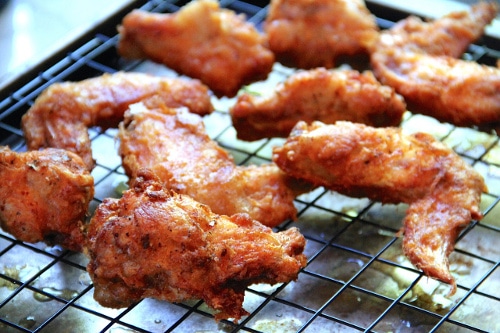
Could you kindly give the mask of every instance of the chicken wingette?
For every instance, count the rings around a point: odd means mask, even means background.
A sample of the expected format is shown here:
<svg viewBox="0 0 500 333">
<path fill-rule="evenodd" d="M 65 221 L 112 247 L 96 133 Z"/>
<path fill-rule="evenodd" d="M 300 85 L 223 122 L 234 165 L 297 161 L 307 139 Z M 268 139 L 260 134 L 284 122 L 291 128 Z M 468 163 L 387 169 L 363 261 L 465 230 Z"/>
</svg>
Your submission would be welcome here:
<svg viewBox="0 0 500 333">
<path fill-rule="evenodd" d="M 237 101 L 230 109 L 230 114 L 239 139 L 250 141 L 264 138 L 279 137 L 287 137 L 294 126 L 300 120 L 310 123 L 314 121 L 320 121 L 324 123 L 333 123 L 339 120 L 343 120 L 362 123 L 374 126 L 396 126 L 400 124 L 403 114 L 406 110 L 406 105 L 402 97 L 396 93 L 393 88 L 381 85 L 369 70 L 362 73 L 355 70 L 328 70 L 324 68 L 318 68 L 311 70 L 304 70 L 293 74 L 280 84 L 271 93 L 261 96 L 250 93 L 243 93 L 239 95 Z"/>
<path fill-rule="evenodd" d="M 428 134 L 420 133 L 405 136 L 400 128 L 375 128 L 364 125 L 347 122 L 337 122 L 334 126 L 316 122 L 309 126 L 304 122 L 299 122 L 283 146 L 274 148 L 273 161 L 287 174 L 304 179 L 316 185 L 324 187 L 352 197 L 366 197 L 382 203 L 405 203 L 409 205 L 403 224 L 403 250 L 412 263 L 429 276 L 452 285 L 451 293 L 455 293 L 456 283 L 449 270 L 448 256 L 453 250 L 458 233 L 473 220 L 479 220 L 483 217 L 480 208 L 481 194 L 487 190 L 482 176 L 452 150 Z"/>
<path fill-rule="evenodd" d="M 242 166 L 236 164 L 231 155 L 207 135 L 202 118 L 185 110 L 162 107 L 151 109 L 140 103 L 132 106 L 120 128 L 118 137 L 120 141 L 119 152 L 123 160 L 122 164 L 129 178 L 133 180 L 140 169 L 148 168 L 154 171 L 167 188 L 181 194 L 186 194 L 198 201 L 209 206 L 216 214 L 232 215 L 238 213 L 247 213 L 254 219 L 272 228 L 288 219 L 295 219 L 297 211 L 293 201 L 297 195 L 312 190 L 311 186 L 286 175 L 275 165 L 271 163 Z"/>
<path fill-rule="evenodd" d="M 117 127 L 129 105 L 136 102 L 141 101 L 150 105 L 157 103 L 165 104 L 171 107 L 187 107 L 191 112 L 204 115 L 213 111 L 208 88 L 196 80 L 161 77 L 140 73 L 124 72 L 120 72 L 112 74 L 107 74 L 77 82 L 65 82 L 52 84 L 40 94 L 33 105 L 22 118 L 22 126 L 28 148 L 32 150 L 48 147 L 60 148 L 73 151 L 82 157 L 90 171 L 96 165 L 92 157 L 91 145 L 88 131 L 89 127 L 98 127 L 104 130 L 110 128 Z"/>
</svg>

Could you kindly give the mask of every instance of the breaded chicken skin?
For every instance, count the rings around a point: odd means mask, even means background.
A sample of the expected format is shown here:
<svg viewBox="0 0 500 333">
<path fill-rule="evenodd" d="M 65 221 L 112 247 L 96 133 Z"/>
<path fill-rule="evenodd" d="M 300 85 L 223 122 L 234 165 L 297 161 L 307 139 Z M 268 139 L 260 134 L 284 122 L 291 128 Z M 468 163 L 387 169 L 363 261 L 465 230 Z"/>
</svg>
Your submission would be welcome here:
<svg viewBox="0 0 500 333">
<path fill-rule="evenodd" d="M 94 180 L 85 166 L 81 158 L 76 154 L 58 149 L 49 148 L 45 150 L 19 153 L 13 151 L 6 147 L 0 147 L 0 223 L 2 228 L 21 241 L 32 243 L 43 241 L 49 245 L 59 245 L 70 250 L 80 252 L 85 243 L 84 227 L 87 210 L 94 193 Z"/>
<path fill-rule="evenodd" d="M 381 85 L 369 71 L 361 73 L 355 70 L 328 70 L 324 68 L 301 71 L 293 74 L 282 83 L 278 85 L 272 94 L 264 96 L 256 96 L 249 93 L 241 94 L 230 111 L 233 125 L 237 132 L 238 139 L 249 141 L 273 137 L 287 137 L 294 126 L 300 120 L 310 123 L 314 121 L 320 121 L 324 123 L 334 123 L 338 120 L 343 120 L 362 123 L 373 126 L 396 126 L 400 124 L 403 114 L 406 110 L 406 105 L 402 97 L 395 93 L 394 89 Z"/>
<path fill-rule="evenodd" d="M 484 34 L 484 29 L 496 16 L 498 9 L 498 5 L 493 2 L 483 2 L 471 6 L 470 10 L 453 12 L 436 19 L 425 21 L 415 16 L 410 16 L 398 22 L 391 28 L 382 32 L 379 37 L 377 43 L 373 44 L 375 51 L 382 52 L 384 45 L 388 48 L 387 52 L 391 53 L 395 50 L 399 50 L 407 52 L 416 52 L 436 56 L 449 56 L 455 58 L 459 58 L 467 49 L 470 44 L 480 38 Z"/>
<path fill-rule="evenodd" d="M 374 17 L 366 7 L 363 0 L 271 0 L 269 12 L 264 25 L 264 29 L 267 34 L 269 42 L 269 47 L 274 53 L 278 61 L 287 66 L 308 69 L 316 67 L 332 68 L 336 66 L 336 61 L 342 56 L 367 55 L 371 45 L 378 36 L 378 28 Z"/>
<path fill-rule="evenodd" d="M 216 96 L 234 96 L 243 85 L 266 78 L 272 68 L 274 61 L 274 55 L 265 45 L 265 39 L 251 23 L 245 21 L 245 17 L 237 14 L 232 10 L 219 7 L 218 1 L 212 0 L 194 0 L 183 7 L 177 12 L 171 14 L 153 13 L 139 10 L 135 10 L 125 16 L 118 30 L 120 38 L 117 48 L 120 55 L 126 58 L 135 59 L 148 59 L 163 64 L 180 73 L 198 79 L 210 87 Z"/>
<path fill-rule="evenodd" d="M 453 151 L 429 135 L 422 133 L 404 135 L 399 128 L 376 128 L 348 122 L 337 122 L 334 126 L 316 122 L 309 126 L 303 122 L 299 122 L 283 146 L 275 148 L 272 160 L 288 174 L 352 197 L 365 197 L 384 203 L 408 203 L 409 207 L 403 223 L 404 238 L 403 249 L 411 262 L 429 276 L 451 284 L 453 293 L 456 288 L 455 280 L 449 271 L 448 256 L 453 250 L 458 233 L 474 219 L 478 220 L 483 217 L 479 206 L 482 192 L 487 190 L 483 178 Z"/>
<path fill-rule="evenodd" d="M 213 109 L 208 92 L 208 88 L 196 80 L 191 80 L 176 78 L 156 77 L 148 74 L 119 72 L 114 74 L 107 74 L 77 82 L 68 82 L 51 84 L 36 100 L 34 104 L 22 118 L 22 126 L 28 147 L 31 150 L 48 147 L 60 148 L 72 151 L 80 155 L 90 171 L 95 163 L 92 157 L 88 128 L 95 126 L 104 129 L 116 127 L 123 118 L 123 114 L 130 104 L 155 97 L 146 103 L 154 105 L 158 102 L 173 107 L 187 106 L 192 112 L 202 115 L 210 113 Z"/>
<path fill-rule="evenodd" d="M 146 168 L 153 170 L 168 189 L 178 193 L 188 195 L 200 202 L 209 206 L 214 213 L 228 215 L 246 213 L 256 220 L 268 226 L 274 227 L 287 219 L 296 219 L 296 209 L 293 201 L 297 194 L 310 191 L 311 187 L 286 176 L 275 164 L 237 166 L 230 154 L 208 136 L 201 118 L 182 109 L 161 108 L 149 109 L 140 104 L 135 104 L 120 127 L 119 136 L 120 141 L 119 152 L 123 161 L 123 167 L 133 183 L 139 169 Z"/>
<path fill-rule="evenodd" d="M 497 15 L 497 5 L 493 3 L 481 3 L 472 7 L 470 11 L 456 12 L 430 22 L 425 22 L 413 16 L 398 23 L 391 29 L 382 33 L 372 52 L 371 62 L 374 73 L 381 82 L 392 87 L 404 97 L 410 111 L 425 114 L 439 120 L 461 126 L 478 126 L 484 128 L 500 128 L 500 72 L 499 68 L 480 65 L 474 62 L 458 59 L 470 43 L 482 35 L 484 27 Z"/>
<path fill-rule="evenodd" d="M 229 216 L 215 214 L 206 206 L 185 195 L 179 195 L 167 190 L 155 180 L 151 172 L 140 171 L 133 187 L 124 193 L 122 199 L 106 199 L 98 208 L 90 223 L 88 234 L 88 252 L 90 259 L 87 269 L 93 281 L 95 289 L 94 298 L 105 307 L 124 307 L 147 297 L 176 302 L 192 299 L 201 299 L 217 311 L 215 319 L 239 319 L 248 313 L 242 307 L 246 286 L 256 283 L 276 284 L 296 280 L 300 269 L 307 263 L 304 253 L 305 239 L 295 228 L 276 233 L 244 214 Z"/>
</svg>

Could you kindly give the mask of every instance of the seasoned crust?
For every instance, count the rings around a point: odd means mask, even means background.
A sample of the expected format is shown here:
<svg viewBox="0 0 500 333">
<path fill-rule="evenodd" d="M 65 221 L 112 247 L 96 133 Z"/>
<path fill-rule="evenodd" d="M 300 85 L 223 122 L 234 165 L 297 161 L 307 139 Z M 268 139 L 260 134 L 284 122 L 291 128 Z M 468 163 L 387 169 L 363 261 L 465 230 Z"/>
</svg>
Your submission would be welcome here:
<svg viewBox="0 0 500 333">
<path fill-rule="evenodd" d="M 87 268 L 95 287 L 95 299 L 104 306 L 119 307 L 127 306 L 145 297 L 149 297 L 176 302 L 192 299 L 203 299 L 208 305 L 216 310 L 216 319 L 232 318 L 237 320 L 247 313 L 242 307 L 246 287 L 254 283 L 266 283 L 273 284 L 296 279 L 299 271 L 307 262 L 303 253 L 305 240 L 295 227 L 278 233 L 243 214 L 229 216 L 213 214 L 208 206 L 199 203 L 186 195 L 180 195 L 165 189 L 151 170 L 141 169 L 130 190 L 126 191 L 121 199 L 107 199 L 100 205 L 91 221 L 88 234 L 88 251 L 91 258 Z"/>
</svg>

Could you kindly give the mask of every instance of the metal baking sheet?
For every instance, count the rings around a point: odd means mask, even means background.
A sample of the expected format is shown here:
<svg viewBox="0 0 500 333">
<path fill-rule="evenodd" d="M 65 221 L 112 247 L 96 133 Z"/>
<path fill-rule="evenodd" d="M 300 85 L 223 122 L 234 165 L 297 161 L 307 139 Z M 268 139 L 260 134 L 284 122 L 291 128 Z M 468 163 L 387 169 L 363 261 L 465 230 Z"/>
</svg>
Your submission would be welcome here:
<svg viewBox="0 0 500 333">
<path fill-rule="evenodd" d="M 409 263 L 401 249 L 401 240 L 398 235 L 406 205 L 385 205 L 365 199 L 353 199 L 321 188 L 300 197 L 295 202 L 299 212 L 298 222 L 284 221 L 276 230 L 297 226 L 307 239 L 306 253 L 309 259 L 307 267 L 302 270 L 297 281 L 273 286 L 255 285 L 247 289 L 244 306 L 251 314 L 236 324 L 229 321 L 215 322 L 209 308 L 201 300 L 177 304 L 147 299 L 125 309 L 107 309 L 93 301 L 93 287 L 85 268 L 87 261 L 86 256 L 41 244 L 29 244 L 18 241 L 8 234 L 0 231 L 0 332 L 328 332 L 500 332 L 500 247 L 500 142 L 496 135 L 442 123 L 428 117 L 408 113 L 401 125 L 407 132 L 426 130 L 450 146 L 485 177 L 490 192 L 483 194 L 481 206 L 485 216 L 482 221 L 474 223 L 462 233 L 450 258 L 452 272 L 457 279 L 459 291 L 452 297 L 448 297 L 448 286 L 424 276 Z M 177 73 L 163 66 L 147 61 L 125 61 L 117 56 L 115 49 L 117 38 L 115 33 L 99 33 L 39 73 L 32 74 L 11 91 L 2 91 L 0 103 L 0 145 L 8 145 L 17 152 L 26 150 L 19 120 L 42 90 L 54 82 L 78 80 L 120 70 L 142 72 L 175 77 Z M 249 142 L 238 141 L 227 110 L 235 100 L 227 98 L 213 99 L 216 112 L 204 118 L 209 135 L 232 154 L 239 164 L 269 163 L 273 146 L 281 144 L 283 138 Z M 92 147 L 97 166 L 92 173 L 95 179 L 96 189 L 91 211 L 106 197 L 119 197 L 121 185 L 127 180 L 117 153 L 116 130 L 91 129 Z M 266 14 L 268 1 L 254 1 L 224 0 L 220 5 L 245 14 L 249 20 L 259 26 Z M 464 58 L 493 65 L 499 57 L 499 42 L 494 38 L 486 38 L 471 46 Z M 268 79 L 245 88 L 256 92 L 270 91 L 295 70 L 276 64 Z M 367 3 L 385 28 L 408 13 L 374 2 Z M 154 0 L 143 5 L 142 9 L 158 12 L 175 12 L 186 2 Z M 111 17 L 108 26 L 116 26 L 122 17 Z"/>
</svg>

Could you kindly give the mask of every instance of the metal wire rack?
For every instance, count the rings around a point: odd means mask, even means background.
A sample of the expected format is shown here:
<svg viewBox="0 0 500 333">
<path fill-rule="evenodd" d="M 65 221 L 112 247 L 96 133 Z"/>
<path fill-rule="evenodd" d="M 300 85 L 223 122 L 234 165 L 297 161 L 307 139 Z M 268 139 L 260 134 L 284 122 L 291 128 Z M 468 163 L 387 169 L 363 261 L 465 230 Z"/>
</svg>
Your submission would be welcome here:
<svg viewBox="0 0 500 333">
<path fill-rule="evenodd" d="M 146 299 L 126 309 L 106 309 L 93 301 L 93 287 L 85 268 L 87 260 L 83 255 L 44 245 L 23 243 L 0 231 L 0 332 L 381 332 L 500 332 L 500 251 L 497 244 L 500 239 L 500 143 L 497 136 L 467 128 L 457 128 L 424 116 L 408 114 L 401 126 L 408 132 L 425 129 L 450 146 L 483 175 L 489 188 L 482 198 L 483 220 L 472 224 L 462 233 L 450 258 L 452 271 L 458 281 L 458 292 L 452 297 L 447 297 L 448 286 L 427 278 L 409 264 L 402 252 L 400 240 L 397 236 L 406 205 L 384 205 L 364 199 L 355 199 L 320 189 L 296 198 L 299 220 L 295 222 L 285 221 L 277 230 L 297 226 L 307 239 L 308 265 L 301 272 L 296 282 L 274 286 L 256 285 L 247 289 L 244 306 L 251 314 L 236 324 L 228 321 L 215 322 L 211 312 L 201 301 L 176 304 Z M 159 75 L 178 75 L 166 67 L 146 61 L 125 61 L 116 54 L 117 31 L 97 34 L 38 73 L 28 73 L 19 85 L 1 93 L 0 110 L 0 145 L 7 145 L 18 151 L 26 150 L 19 120 L 41 92 L 54 82 L 80 80 L 107 72 L 126 71 L 150 72 Z M 233 155 L 239 164 L 270 162 L 272 147 L 280 143 L 280 139 L 263 140 L 251 143 L 238 141 L 227 111 L 234 99 L 213 99 L 216 113 L 205 118 L 208 133 Z M 97 165 L 93 172 L 96 189 L 91 211 L 106 197 L 119 197 L 116 187 L 127 179 L 121 167 L 121 161 L 116 152 L 115 130 L 100 131 L 91 128 L 92 146 Z M 500 57 L 500 42 L 493 38 L 486 37 L 470 47 L 465 57 L 485 64 L 495 64 Z M 248 19 L 259 27 L 267 12 L 267 1 L 222 0 L 220 5 L 246 14 Z M 369 8 L 377 17 L 382 28 L 386 27 L 408 14 L 368 2 Z M 249 90 L 269 89 L 292 73 L 292 69 L 276 65 L 268 80 L 251 85 Z M 142 9 L 157 12 L 175 12 L 188 1 L 152 1 L 140 3 Z M 122 18 L 118 16 L 109 19 L 108 25 L 113 28 Z"/>
</svg>

